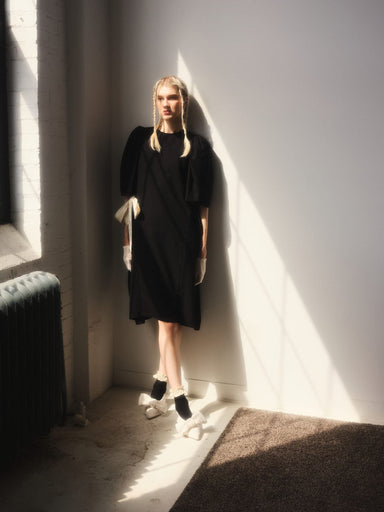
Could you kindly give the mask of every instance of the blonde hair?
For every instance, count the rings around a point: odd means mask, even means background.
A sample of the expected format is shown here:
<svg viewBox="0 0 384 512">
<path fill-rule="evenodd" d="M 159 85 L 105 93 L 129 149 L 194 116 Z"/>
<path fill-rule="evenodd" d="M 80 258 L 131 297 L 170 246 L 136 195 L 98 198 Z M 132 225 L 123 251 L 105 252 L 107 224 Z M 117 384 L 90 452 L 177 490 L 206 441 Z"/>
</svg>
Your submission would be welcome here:
<svg viewBox="0 0 384 512">
<path fill-rule="evenodd" d="M 154 128 L 150 138 L 150 145 L 153 150 L 160 152 L 161 148 L 158 138 L 157 132 L 163 120 L 156 121 L 157 112 L 156 103 L 158 89 L 164 85 L 176 87 L 180 96 L 182 105 L 182 114 L 181 118 L 184 135 L 184 150 L 180 157 L 184 157 L 189 154 L 191 147 L 190 141 L 187 136 L 187 123 L 188 101 L 189 96 L 187 88 L 184 82 L 179 78 L 175 76 L 169 76 L 162 78 L 155 83 L 153 90 L 153 124 Z"/>
</svg>

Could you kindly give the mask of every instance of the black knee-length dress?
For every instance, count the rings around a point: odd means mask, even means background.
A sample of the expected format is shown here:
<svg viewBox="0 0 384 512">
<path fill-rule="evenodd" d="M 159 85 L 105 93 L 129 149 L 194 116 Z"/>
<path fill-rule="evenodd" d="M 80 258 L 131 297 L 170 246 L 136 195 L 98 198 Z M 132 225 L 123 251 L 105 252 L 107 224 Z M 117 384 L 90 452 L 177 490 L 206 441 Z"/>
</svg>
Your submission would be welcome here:
<svg viewBox="0 0 384 512">
<path fill-rule="evenodd" d="M 161 147 L 160 153 L 151 149 L 149 141 L 153 128 L 137 127 L 130 135 L 124 151 L 121 166 L 121 194 L 126 197 L 136 196 L 140 205 L 140 214 L 133 220 L 132 231 L 132 268 L 129 278 L 130 304 L 130 318 L 141 324 L 149 318 L 178 323 L 199 330 L 201 320 L 199 286 L 195 286 L 195 273 L 202 240 L 202 227 L 200 213 L 200 206 L 208 207 L 211 199 L 213 182 L 212 151 L 208 142 L 199 135 L 187 133 L 191 144 L 190 154 L 182 158 L 184 139 L 184 132 L 168 134 L 159 131 L 158 136 Z"/>
</svg>

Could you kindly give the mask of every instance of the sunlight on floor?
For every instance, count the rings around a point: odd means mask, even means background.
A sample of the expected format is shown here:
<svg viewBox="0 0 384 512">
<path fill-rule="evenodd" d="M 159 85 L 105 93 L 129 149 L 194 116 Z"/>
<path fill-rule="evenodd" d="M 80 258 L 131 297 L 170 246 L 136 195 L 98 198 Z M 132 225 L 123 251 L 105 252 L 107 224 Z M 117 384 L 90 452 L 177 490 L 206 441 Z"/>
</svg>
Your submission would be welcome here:
<svg viewBox="0 0 384 512">
<path fill-rule="evenodd" d="M 238 407 L 238 404 L 230 404 L 214 401 L 215 393 L 214 386 L 211 385 L 204 399 L 191 399 L 191 407 L 193 411 L 201 411 L 206 414 L 208 422 L 205 426 L 202 438 L 198 441 L 180 437 L 175 432 L 175 425 L 176 415 L 172 408 L 166 417 L 161 418 L 163 424 L 167 421 L 165 430 L 156 432 L 156 440 L 152 442 L 144 459 L 141 463 L 142 467 L 142 476 L 132 484 L 129 485 L 129 489 L 118 501 L 118 510 L 131 510 L 133 500 L 135 511 L 139 512 L 143 510 L 168 510 L 199 466 Z M 205 411 L 209 409 L 209 415 Z M 153 452 L 157 453 L 153 458 Z"/>
</svg>

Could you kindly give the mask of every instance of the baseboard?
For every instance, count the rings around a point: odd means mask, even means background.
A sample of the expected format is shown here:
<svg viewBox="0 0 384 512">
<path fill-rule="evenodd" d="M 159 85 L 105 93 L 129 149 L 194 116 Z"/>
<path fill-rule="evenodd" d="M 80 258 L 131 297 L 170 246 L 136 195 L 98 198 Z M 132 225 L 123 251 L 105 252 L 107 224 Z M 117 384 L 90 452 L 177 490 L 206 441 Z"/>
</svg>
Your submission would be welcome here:
<svg viewBox="0 0 384 512">
<path fill-rule="evenodd" d="M 383 404 L 373 403 L 355 400 L 353 401 L 356 411 L 353 416 L 347 413 L 341 409 L 336 411 L 323 411 L 316 409 L 311 410 L 279 408 L 271 406 L 271 404 L 252 398 L 247 391 L 246 386 L 235 385 L 226 383 L 212 382 L 194 379 L 185 379 L 184 384 L 188 393 L 192 397 L 201 398 L 210 397 L 214 400 L 224 401 L 238 403 L 244 406 L 286 413 L 303 415 L 321 417 L 343 421 L 351 421 L 361 423 L 384 424 L 384 409 Z M 120 386 L 125 386 L 143 391 L 148 391 L 152 388 L 153 378 L 152 374 L 140 372 L 136 372 L 119 369 L 115 369 L 114 373 L 113 384 Z"/>
<path fill-rule="evenodd" d="M 246 387 L 223 383 L 215 383 L 194 379 L 185 379 L 184 384 L 189 395 L 193 397 L 203 398 L 208 395 L 217 400 L 236 402 L 246 404 Z M 146 391 L 151 389 L 153 381 L 153 374 L 118 369 L 114 370 L 113 384 L 119 386 L 125 386 Z"/>
</svg>

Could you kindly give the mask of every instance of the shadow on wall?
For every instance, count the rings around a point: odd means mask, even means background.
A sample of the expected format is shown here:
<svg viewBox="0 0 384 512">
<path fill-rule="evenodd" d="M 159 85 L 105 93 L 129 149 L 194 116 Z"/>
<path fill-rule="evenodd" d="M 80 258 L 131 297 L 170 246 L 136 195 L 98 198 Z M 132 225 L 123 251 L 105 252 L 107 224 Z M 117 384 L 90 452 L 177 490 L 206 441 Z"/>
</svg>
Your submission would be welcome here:
<svg viewBox="0 0 384 512">
<path fill-rule="evenodd" d="M 357 2 L 323 6 L 298 2 L 292 4 L 242 1 L 234 8 L 229 4 L 207 3 L 197 0 L 185 26 L 173 35 L 173 42 L 187 66 L 186 73 L 197 86 L 215 127 L 215 148 L 223 162 L 228 184 L 232 237 L 230 260 L 244 349 L 248 388 L 257 390 L 253 398 L 258 406 L 332 417 L 382 421 L 382 371 L 383 291 L 383 231 L 377 229 L 383 204 L 380 148 L 373 142 L 381 138 L 383 67 L 376 64 L 382 61 L 382 7 L 372 2 L 367 9 Z M 358 122 L 369 117 L 369 124 Z"/>
<path fill-rule="evenodd" d="M 199 334 L 189 330 L 184 331 L 183 355 L 182 362 L 185 376 L 189 383 L 189 392 L 204 396 L 209 386 L 213 384 L 218 398 L 240 399 L 239 386 L 245 391 L 246 380 L 238 317 L 228 258 L 228 249 L 231 243 L 231 236 L 227 184 L 220 159 L 214 152 L 214 190 L 209 215 L 209 223 L 207 273 L 201 289 L 202 324 Z M 191 93 L 190 98 L 188 124 L 190 131 L 202 135 L 212 144 L 212 137 L 209 125 L 202 109 L 195 97 Z M 236 392 L 230 389 L 236 384 Z"/>
</svg>

